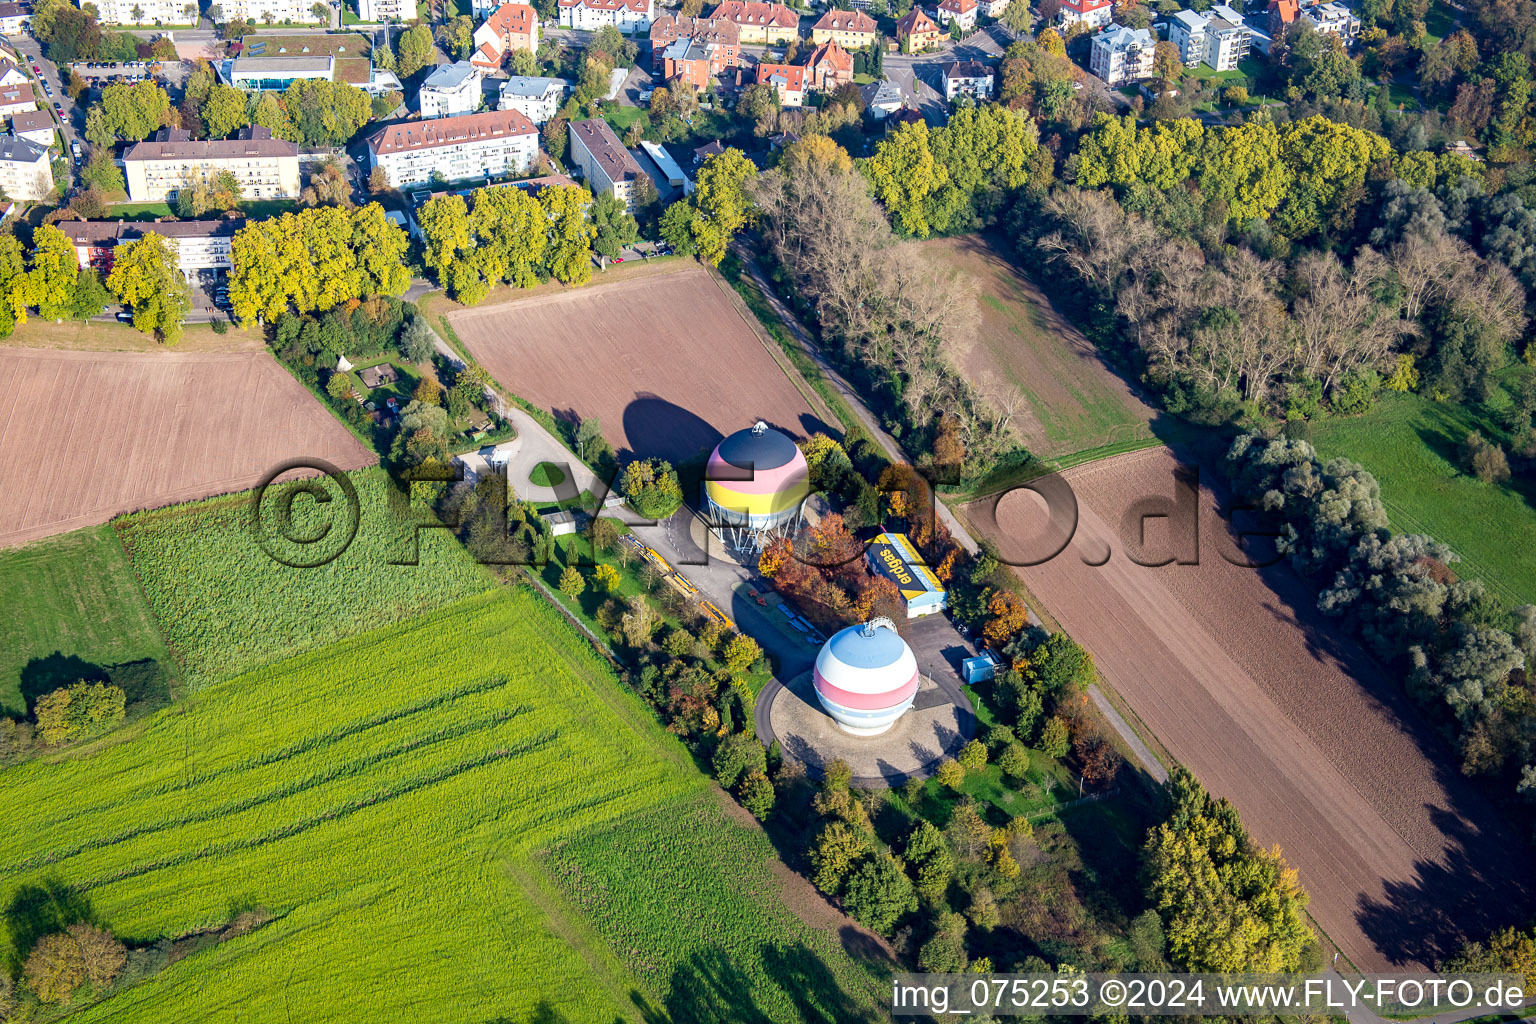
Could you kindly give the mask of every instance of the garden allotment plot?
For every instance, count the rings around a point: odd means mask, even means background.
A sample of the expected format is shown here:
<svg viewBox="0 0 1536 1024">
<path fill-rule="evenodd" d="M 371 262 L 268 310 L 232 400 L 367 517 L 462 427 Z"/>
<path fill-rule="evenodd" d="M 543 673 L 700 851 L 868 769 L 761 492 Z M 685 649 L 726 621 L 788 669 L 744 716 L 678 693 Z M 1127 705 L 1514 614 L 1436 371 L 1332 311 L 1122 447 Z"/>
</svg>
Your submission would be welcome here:
<svg viewBox="0 0 1536 1024">
<path fill-rule="evenodd" d="M 469 598 L 436 613 L 204 688 L 130 737 L 115 736 L 74 757 L 37 760 L 7 769 L 4 803 L 8 826 L 0 835 L 0 907 L 9 906 L 23 887 L 51 882 L 74 888 L 97 919 L 135 946 L 221 923 L 242 907 L 263 906 L 275 916 L 270 924 L 188 957 L 70 1018 L 82 1021 L 438 1022 L 639 1020 L 647 986 L 540 865 L 538 853 L 567 838 L 642 814 L 663 829 L 707 794 L 707 784 L 650 715 L 557 613 L 526 589 Z M 646 866 L 649 851 L 631 841 L 602 849 L 602 869 L 656 890 L 631 894 L 646 905 L 678 905 L 702 943 L 710 938 L 710 922 L 688 912 L 698 892 L 673 890 Z M 744 891 L 731 865 L 702 842 L 691 849 L 690 881 L 710 903 Z M 743 896 L 752 933 L 768 949 L 795 949 L 818 938 L 796 933 L 786 911 Z M 857 969 L 825 935 L 815 953 L 838 978 L 857 978 Z M 869 991 L 854 998 L 819 991 L 807 998 L 853 1009 L 841 1019 L 868 1019 Z M 0 956 L 17 954 L 15 919 L 0 942 Z M 737 969 L 760 977 L 766 962 L 747 957 Z"/>
<path fill-rule="evenodd" d="M 0 546 L 11 546 L 105 521 L 119 513 L 236 490 L 253 485 L 272 465 L 297 456 L 317 456 L 349 470 L 375 461 L 374 456 L 308 392 L 265 353 L 86 352 L 0 348 Z"/>
</svg>

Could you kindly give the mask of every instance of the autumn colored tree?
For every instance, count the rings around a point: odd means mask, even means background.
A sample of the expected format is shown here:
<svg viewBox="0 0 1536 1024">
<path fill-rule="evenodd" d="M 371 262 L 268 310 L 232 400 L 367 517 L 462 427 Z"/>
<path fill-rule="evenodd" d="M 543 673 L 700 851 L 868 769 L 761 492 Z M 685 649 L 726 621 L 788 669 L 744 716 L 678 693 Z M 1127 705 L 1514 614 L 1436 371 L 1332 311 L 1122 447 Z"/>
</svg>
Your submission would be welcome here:
<svg viewBox="0 0 1536 1024">
<path fill-rule="evenodd" d="M 172 243 L 154 231 L 148 231 L 140 238 L 118 246 L 106 284 L 117 299 L 131 309 L 133 326 L 142 332 L 153 335 L 164 344 L 173 345 L 181 339 L 184 320 L 190 305 L 190 294 Z"/>
</svg>

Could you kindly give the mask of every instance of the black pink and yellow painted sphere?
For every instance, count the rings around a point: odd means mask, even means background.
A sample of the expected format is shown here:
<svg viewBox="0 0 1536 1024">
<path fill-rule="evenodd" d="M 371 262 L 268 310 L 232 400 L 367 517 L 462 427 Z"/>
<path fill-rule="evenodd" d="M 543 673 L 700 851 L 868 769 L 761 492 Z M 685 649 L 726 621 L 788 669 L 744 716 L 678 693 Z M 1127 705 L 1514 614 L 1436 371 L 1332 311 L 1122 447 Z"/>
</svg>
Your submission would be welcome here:
<svg viewBox="0 0 1536 1024">
<path fill-rule="evenodd" d="M 705 474 L 705 495 L 713 518 L 717 523 L 758 529 L 773 527 L 798 515 L 799 507 L 809 494 L 809 472 L 804 456 L 788 436 L 760 422 L 751 427 L 738 431 L 725 438 L 710 455 Z"/>
<path fill-rule="evenodd" d="M 872 736 L 886 732 L 912 704 L 921 679 L 915 655 L 890 620 L 881 618 L 840 630 L 825 643 L 816 660 L 813 675 L 816 694 L 824 709 L 842 729 L 855 735 Z"/>
</svg>

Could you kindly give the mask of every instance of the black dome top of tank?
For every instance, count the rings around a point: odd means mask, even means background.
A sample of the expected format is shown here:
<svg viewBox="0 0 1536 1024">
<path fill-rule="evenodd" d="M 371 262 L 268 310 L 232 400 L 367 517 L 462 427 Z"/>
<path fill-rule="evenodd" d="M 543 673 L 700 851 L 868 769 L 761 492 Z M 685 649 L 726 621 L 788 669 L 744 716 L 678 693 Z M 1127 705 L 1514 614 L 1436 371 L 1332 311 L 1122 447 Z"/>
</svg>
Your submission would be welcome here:
<svg viewBox="0 0 1536 1024">
<path fill-rule="evenodd" d="M 793 441 L 785 434 L 770 427 L 759 431 L 755 426 L 740 430 L 728 436 L 719 444 L 717 451 L 721 459 L 732 466 L 742 469 L 774 469 L 785 465 L 795 458 L 797 449 Z"/>
</svg>

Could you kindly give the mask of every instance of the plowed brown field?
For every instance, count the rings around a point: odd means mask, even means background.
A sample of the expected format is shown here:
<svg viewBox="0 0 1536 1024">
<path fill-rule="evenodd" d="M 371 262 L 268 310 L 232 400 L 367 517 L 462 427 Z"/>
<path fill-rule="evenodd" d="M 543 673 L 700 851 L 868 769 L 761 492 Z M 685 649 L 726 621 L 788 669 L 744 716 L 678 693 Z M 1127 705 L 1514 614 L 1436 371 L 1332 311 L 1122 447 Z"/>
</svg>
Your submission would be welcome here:
<svg viewBox="0 0 1536 1024">
<path fill-rule="evenodd" d="M 678 264 L 678 270 L 609 284 L 601 283 L 448 314 L 448 320 L 476 360 L 485 365 L 504 388 L 561 417 L 598 417 L 609 441 L 621 450 L 680 461 L 706 451 L 725 435 L 761 419 L 797 437 L 828 428 L 709 273 L 696 264 Z"/>
<path fill-rule="evenodd" d="M 1494 811 L 1457 772 L 1454 752 L 1425 726 L 1402 694 L 1401 684 L 1337 635 L 1337 627 L 1315 611 L 1315 589 L 1281 565 L 1260 571 L 1232 564 L 1240 555 L 1209 487 L 1199 491 L 1199 564 L 1147 568 L 1128 557 L 1136 532 L 1133 504 L 1154 496 L 1173 497 L 1176 461 L 1168 449 L 1153 449 L 1078 467 L 1063 474 L 1077 496 L 1080 517 L 1074 541 L 1046 564 L 1017 570 L 1033 593 L 1068 632 L 1091 650 L 1102 673 L 1165 747 L 1214 793 L 1233 800 L 1258 843 L 1279 843 L 1312 896 L 1311 912 L 1339 949 L 1363 971 L 1434 962 L 1495 925 L 1527 923 L 1536 903 L 1527 850 L 1511 837 Z M 984 535 L 1025 539 L 1039 535 L 1039 502 L 1017 491 L 992 505 L 994 498 L 968 506 L 967 517 Z M 1138 561 L 1155 562 L 1175 551 L 1167 521 L 1152 519 Z"/>
<path fill-rule="evenodd" d="M 372 463 L 376 457 L 264 351 L 224 354 L 101 352 L 0 348 L 0 546 L 12 546 L 107 520 L 119 513 L 249 488 L 276 463 L 299 456 L 319 457 L 347 470 Z"/>
</svg>

